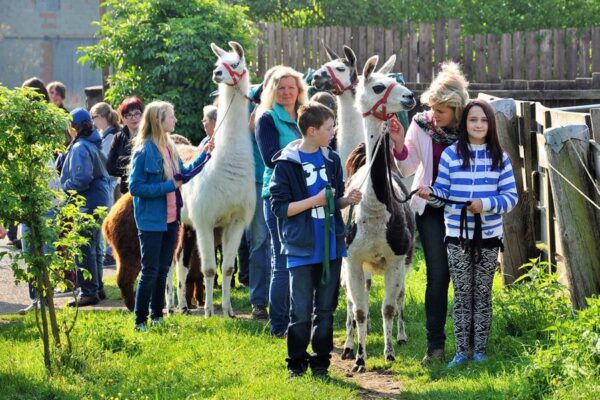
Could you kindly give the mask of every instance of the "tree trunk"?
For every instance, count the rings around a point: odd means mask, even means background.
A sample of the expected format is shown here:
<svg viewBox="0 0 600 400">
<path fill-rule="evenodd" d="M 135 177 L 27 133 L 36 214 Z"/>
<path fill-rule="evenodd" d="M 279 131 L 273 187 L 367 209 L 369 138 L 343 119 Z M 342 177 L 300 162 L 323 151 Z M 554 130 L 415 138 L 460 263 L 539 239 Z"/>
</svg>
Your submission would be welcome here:
<svg viewBox="0 0 600 400">
<path fill-rule="evenodd" d="M 520 142 L 519 137 L 519 126 L 515 101 L 511 99 L 501 99 L 490 102 L 495 111 L 499 138 L 502 148 L 508 155 L 511 161 L 519 197 L 517 206 L 509 213 L 503 216 L 504 228 L 504 251 L 501 258 L 501 268 L 503 283 L 507 285 L 511 284 L 524 273 L 519 268 L 530 259 L 538 256 L 539 252 L 536 248 L 534 225 L 534 196 L 531 192 L 532 188 L 527 186 L 523 172 L 522 160 L 519 149 Z M 524 123 L 522 128 L 525 134 L 521 136 L 526 140 L 530 140 L 529 123 Z"/>
<path fill-rule="evenodd" d="M 45 302 L 40 299 L 42 324 L 42 337 L 44 349 L 44 362 L 46 369 L 47 373 L 50 374 L 52 370 L 51 359 L 51 355 L 49 341 L 48 323 L 47 319 Z M 38 287 L 41 288 L 42 286 L 42 280 L 40 276 L 37 280 L 38 280 Z"/>
<path fill-rule="evenodd" d="M 580 194 L 575 187 L 597 204 L 599 203 L 593 184 L 585 171 L 582 161 L 588 169 L 589 140 L 590 134 L 586 125 L 567 125 L 546 130 L 544 134 L 546 141 L 545 145 L 551 182 L 551 186 L 559 228 L 559 238 L 562 244 L 566 273 L 573 306 L 579 309 L 585 308 L 587 303 L 585 298 L 600 293 L 600 211 Z"/>
</svg>

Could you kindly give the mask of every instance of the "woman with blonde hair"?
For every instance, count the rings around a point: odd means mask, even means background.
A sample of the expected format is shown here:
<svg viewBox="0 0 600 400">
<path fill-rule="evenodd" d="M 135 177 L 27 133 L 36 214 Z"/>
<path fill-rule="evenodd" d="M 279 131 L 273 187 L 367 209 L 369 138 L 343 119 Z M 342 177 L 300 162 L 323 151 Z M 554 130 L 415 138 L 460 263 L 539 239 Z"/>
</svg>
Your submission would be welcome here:
<svg viewBox="0 0 600 400">
<path fill-rule="evenodd" d="M 458 139 L 458 127 L 463 111 L 469 100 L 468 83 L 460 70 L 459 65 L 453 62 L 442 63 L 440 72 L 431 83 L 429 89 L 421 95 L 421 102 L 432 109 L 416 115 L 410 125 L 405 138 L 402 126 L 395 120 L 391 122 L 390 136 L 394 143 L 393 153 L 399 168 L 404 176 L 415 175 L 411 189 L 433 185 L 438 174 L 438 167 L 443 151 Z M 448 304 L 447 297 L 450 278 L 446 248 L 444 242 L 446 235 L 444 221 L 444 209 L 432 207 L 422 198 L 414 195 L 410 204 L 416 215 L 416 222 L 424 252 L 427 271 L 427 283 L 425 297 L 425 304 L 427 339 L 427 351 L 422 361 L 424 365 L 434 361 L 445 361 L 445 324 Z"/>
<path fill-rule="evenodd" d="M 146 331 L 149 305 L 151 310 L 151 320 L 153 325 L 162 325 L 166 279 L 173 255 L 176 237 L 179 225 L 180 209 L 183 204 L 179 190 L 184 181 L 182 176 L 201 169 L 214 144 L 209 142 L 202 153 L 189 165 L 184 166 L 169 135 L 175 129 L 176 119 L 173 105 L 163 101 L 154 101 L 145 108 L 138 134 L 133 140 L 132 159 L 130 167 L 129 186 L 130 192 L 133 197 L 134 213 L 140 243 L 141 257 L 141 275 L 137 288 L 135 306 L 135 331 Z"/>
<path fill-rule="evenodd" d="M 301 133 L 297 123 L 297 109 L 308 102 L 306 85 L 303 81 L 302 75 L 290 67 L 281 66 L 274 70 L 262 92 L 260 105 L 257 111 L 255 135 L 261 157 L 265 165 L 265 169 L 263 175 L 262 196 L 264 200 L 264 214 L 271 239 L 271 278 L 269 294 L 269 315 L 271 322 L 271 335 L 278 337 L 285 337 L 289 321 L 289 276 L 286 257 L 281 252 L 281 247 L 277 227 L 277 220 L 271 209 L 271 204 L 269 186 L 274 167 L 273 156 L 281 149 L 291 142 L 301 138 Z"/>
</svg>

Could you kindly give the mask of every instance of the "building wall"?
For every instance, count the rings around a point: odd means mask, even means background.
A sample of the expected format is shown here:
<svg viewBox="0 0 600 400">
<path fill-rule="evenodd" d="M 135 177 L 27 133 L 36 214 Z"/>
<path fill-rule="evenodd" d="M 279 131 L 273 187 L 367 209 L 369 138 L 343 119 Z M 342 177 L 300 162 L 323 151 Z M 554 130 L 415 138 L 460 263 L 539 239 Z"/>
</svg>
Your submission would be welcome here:
<svg viewBox="0 0 600 400">
<path fill-rule="evenodd" d="M 92 44 L 98 41 L 93 35 L 98 28 L 91 23 L 99 19 L 99 0 L 0 0 L 0 83 L 5 86 L 12 87 L 20 86 L 23 81 L 33 76 L 38 76 L 47 83 L 56 80 L 63 82 L 67 87 L 66 106 L 70 108 L 85 105 L 84 87 L 101 84 L 101 71 L 76 63 L 80 56 L 77 52 L 78 47 Z"/>
</svg>

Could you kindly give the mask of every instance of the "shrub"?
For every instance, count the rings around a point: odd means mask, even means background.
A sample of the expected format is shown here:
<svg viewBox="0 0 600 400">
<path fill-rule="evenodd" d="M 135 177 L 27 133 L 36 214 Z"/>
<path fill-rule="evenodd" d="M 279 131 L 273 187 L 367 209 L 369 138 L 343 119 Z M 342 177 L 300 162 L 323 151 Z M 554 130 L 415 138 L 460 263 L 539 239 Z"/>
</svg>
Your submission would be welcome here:
<svg viewBox="0 0 600 400">
<path fill-rule="evenodd" d="M 136 95 L 146 103 L 156 99 L 172 102 L 175 106 L 178 119 L 177 132 L 196 142 L 204 136 L 201 130 L 202 106 L 213 102 L 209 95 L 216 87 L 210 78 L 216 58 L 208 46 L 212 41 L 224 48 L 229 40 L 236 40 L 245 48 L 247 56 L 252 53 L 252 28 L 244 7 L 227 5 L 217 0 L 109 0 L 104 3 L 108 10 L 98 23 L 100 40 L 96 45 L 80 48 L 85 54 L 79 61 L 90 62 L 95 68 L 113 66 L 115 72 L 109 79 L 110 87 L 105 95 L 108 101 L 116 107 L 126 96 Z"/>
</svg>

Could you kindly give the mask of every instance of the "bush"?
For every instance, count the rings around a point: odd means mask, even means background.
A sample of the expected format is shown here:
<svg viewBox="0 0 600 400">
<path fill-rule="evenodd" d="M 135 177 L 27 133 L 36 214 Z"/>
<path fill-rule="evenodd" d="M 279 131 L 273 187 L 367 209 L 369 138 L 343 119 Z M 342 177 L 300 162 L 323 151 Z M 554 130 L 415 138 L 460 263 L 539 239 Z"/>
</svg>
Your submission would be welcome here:
<svg viewBox="0 0 600 400">
<path fill-rule="evenodd" d="M 202 106 L 213 102 L 209 95 L 216 87 L 210 79 L 216 58 L 208 46 L 212 41 L 224 48 L 230 39 L 239 42 L 245 49 L 247 55 L 252 53 L 252 27 L 244 7 L 228 5 L 216 0 L 110 0 L 105 3 L 108 10 L 98 24 L 100 28 L 98 34 L 101 38 L 96 45 L 80 48 L 85 54 L 79 61 L 90 62 L 95 68 L 113 66 L 114 74 L 109 78 L 110 88 L 106 94 L 107 100 L 116 107 L 126 96 L 136 95 L 146 102 L 159 99 L 171 102 L 175 105 L 178 120 L 177 132 L 196 142 L 205 135 L 201 130 Z"/>
</svg>

